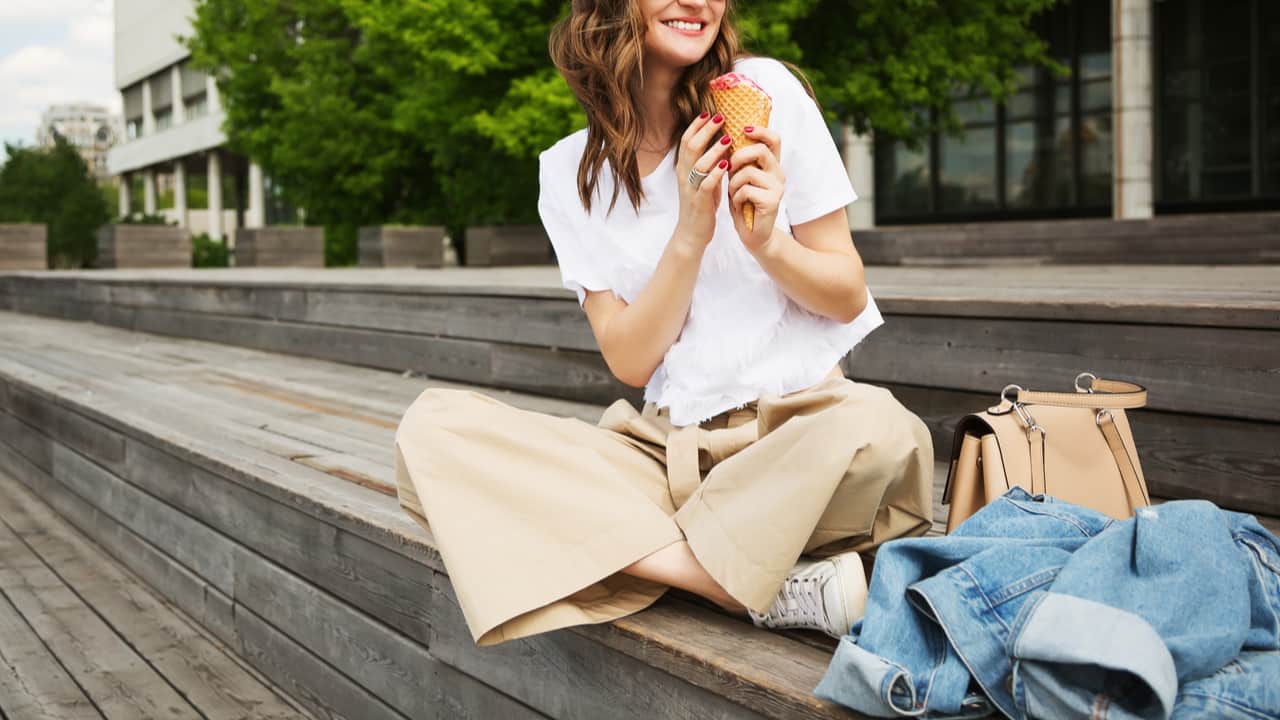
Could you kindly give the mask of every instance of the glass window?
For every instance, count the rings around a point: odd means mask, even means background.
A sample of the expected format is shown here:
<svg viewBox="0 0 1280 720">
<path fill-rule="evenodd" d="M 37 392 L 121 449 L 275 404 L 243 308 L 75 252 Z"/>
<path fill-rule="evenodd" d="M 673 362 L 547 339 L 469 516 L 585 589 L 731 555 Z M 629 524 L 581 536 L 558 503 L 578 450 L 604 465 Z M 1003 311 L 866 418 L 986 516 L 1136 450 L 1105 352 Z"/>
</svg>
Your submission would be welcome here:
<svg viewBox="0 0 1280 720">
<path fill-rule="evenodd" d="M 155 123 L 156 131 L 159 132 L 169 128 L 173 125 L 173 114 L 171 108 L 167 108 L 155 113 Z"/>
<path fill-rule="evenodd" d="M 938 218 L 996 217 L 1007 214 L 1052 216 L 1080 211 L 1104 215 L 1112 202 L 1112 101 L 1111 4 L 1109 0 L 1075 0 L 1057 5 L 1033 22 L 1049 46 L 1049 55 L 1070 71 L 1063 75 L 1041 67 L 1018 67 L 1022 87 L 998 108 L 987 98 L 960 98 L 953 104 L 964 130 L 961 136 L 935 135 L 929 144 L 938 153 L 935 159 L 923 153 L 908 154 L 899 143 L 877 142 L 877 216 L 886 222 Z"/>
<path fill-rule="evenodd" d="M 968 127 L 963 137 L 942 136 L 939 140 L 939 205 L 941 210 L 950 211 L 996 208 L 997 204 L 996 177 L 996 136 L 995 127 Z"/>
<path fill-rule="evenodd" d="M 931 209 L 931 199 L 929 154 L 927 148 L 913 150 L 901 142 L 878 142 L 875 153 L 876 166 L 876 201 L 888 215 L 900 215 L 926 213 Z"/>
<path fill-rule="evenodd" d="M 1280 41 L 1280 16 L 1275 3 L 1244 0 L 1168 0 L 1157 4 L 1159 82 L 1158 197 L 1161 203 L 1243 201 L 1280 191 L 1269 173 L 1278 144 L 1275 107 L 1279 89 L 1268 73 L 1274 74 L 1278 54 L 1271 36 Z M 1260 104 L 1257 122 L 1254 111 L 1255 102 Z M 1254 97 L 1259 88 L 1263 97 Z"/>
</svg>

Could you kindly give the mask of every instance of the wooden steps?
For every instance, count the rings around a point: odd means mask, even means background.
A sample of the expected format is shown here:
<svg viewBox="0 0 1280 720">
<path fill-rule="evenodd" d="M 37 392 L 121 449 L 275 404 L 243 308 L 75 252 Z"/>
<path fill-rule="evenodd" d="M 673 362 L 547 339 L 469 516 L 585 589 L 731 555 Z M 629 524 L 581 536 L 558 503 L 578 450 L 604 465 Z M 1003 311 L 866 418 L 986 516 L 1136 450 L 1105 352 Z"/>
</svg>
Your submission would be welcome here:
<svg viewBox="0 0 1280 720">
<path fill-rule="evenodd" d="M 140 580 L 79 533 L 6 472 L 0 470 L 0 715 L 13 720 L 52 720 L 118 718 L 182 718 L 228 720 L 247 717 L 277 720 L 311 718 L 303 709 L 167 603 L 155 596 Z"/>
<path fill-rule="evenodd" d="M 1086 370 L 1140 382 L 1152 389 L 1151 409 L 1133 413 L 1135 435 L 1152 491 L 1166 497 L 1205 497 L 1229 508 L 1280 516 L 1280 347 L 1280 265 L 1236 267 L 870 267 L 867 275 L 888 322 L 844 361 L 847 375 L 888 386 L 931 425 L 939 457 L 949 451 L 952 428 L 959 415 L 987 407 L 1006 383 L 1065 390 L 1076 373 Z M 574 296 L 560 288 L 555 267 L 439 270 L 329 269 L 321 271 L 268 269 L 0 273 L 0 308 L 300 355 L 593 404 L 624 397 L 638 402 L 640 392 L 617 383 L 605 366 Z"/>
<path fill-rule="evenodd" d="M 831 644 L 823 637 L 768 633 L 683 598 L 670 596 L 649 610 L 609 625 L 581 627 L 481 650 L 471 642 L 432 540 L 399 509 L 392 490 L 393 432 L 402 412 L 428 383 L 424 379 L 229 346 L 0 312 L 0 469 L 27 488 L 316 716 L 356 718 L 855 717 L 810 695 L 829 661 Z M 497 391 L 495 396 L 524 407 L 594 420 L 601 407 Z"/>
</svg>

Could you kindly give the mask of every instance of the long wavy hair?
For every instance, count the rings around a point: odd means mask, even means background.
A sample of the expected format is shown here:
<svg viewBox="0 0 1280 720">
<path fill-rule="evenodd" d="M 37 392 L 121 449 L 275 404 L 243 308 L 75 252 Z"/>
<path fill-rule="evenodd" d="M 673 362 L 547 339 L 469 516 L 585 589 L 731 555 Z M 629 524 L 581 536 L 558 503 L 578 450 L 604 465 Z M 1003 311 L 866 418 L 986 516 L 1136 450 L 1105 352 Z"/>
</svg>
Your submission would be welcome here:
<svg viewBox="0 0 1280 720">
<path fill-rule="evenodd" d="M 570 15 L 552 28 L 549 41 L 550 56 L 585 111 L 587 119 L 587 144 L 578 168 L 578 191 L 584 207 L 589 213 L 606 159 L 615 181 L 609 211 L 615 208 L 620 190 L 624 187 L 633 206 L 638 210 L 643 194 L 636 155 L 644 136 L 645 120 L 641 110 L 645 24 L 636 0 L 573 0 Z M 735 59 L 745 56 L 732 21 L 733 0 L 728 0 L 716 39 L 702 59 L 685 69 L 672 97 L 676 121 L 668 146 L 677 142 L 693 118 L 711 107 L 709 84 L 712 79 L 733 69 Z"/>
</svg>

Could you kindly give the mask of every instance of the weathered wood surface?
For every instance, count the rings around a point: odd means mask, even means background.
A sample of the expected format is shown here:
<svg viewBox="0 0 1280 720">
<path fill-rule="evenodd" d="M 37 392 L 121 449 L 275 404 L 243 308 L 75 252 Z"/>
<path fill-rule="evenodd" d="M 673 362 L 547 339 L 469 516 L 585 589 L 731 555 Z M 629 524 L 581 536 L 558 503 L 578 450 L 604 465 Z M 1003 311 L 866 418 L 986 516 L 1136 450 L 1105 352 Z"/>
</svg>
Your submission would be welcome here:
<svg viewBox="0 0 1280 720">
<path fill-rule="evenodd" d="M 1192 493 L 1238 509 L 1280 512 L 1276 491 L 1277 443 L 1257 441 L 1280 422 L 1280 374 L 1280 275 L 1279 267 L 1117 268 L 871 268 L 871 281 L 888 322 L 844 361 L 847 374 L 858 379 L 916 389 L 907 405 L 923 416 L 935 415 L 930 395 L 968 394 L 975 402 L 932 424 L 937 434 L 962 413 L 980 409 L 1005 383 L 1064 388 L 1079 370 L 1108 373 L 1149 385 L 1152 411 L 1136 415 L 1153 441 L 1138 445 L 1154 490 L 1174 496 Z M 621 397 L 639 403 L 640 391 L 622 385 L 608 372 L 573 295 L 559 289 L 554 267 L 486 270 L 378 271 L 232 270 L 223 275 L 208 272 L 14 273 L 0 275 L 0 299 L 31 313 L 90 320 L 109 325 L 317 357 L 599 404 Z M 344 458 L 312 453 L 309 462 L 326 473 Z M 351 467 L 354 483 L 370 475 L 367 469 Z M 941 456 L 949 440 L 935 444 Z"/>
<path fill-rule="evenodd" d="M 423 532 L 384 493 L 300 461 L 363 462 L 358 471 L 389 487 L 391 479 L 390 445 L 395 423 L 426 380 L 231 347 L 16 315 L 4 315 L 0 334 L 0 466 L 32 479 L 61 512 L 81 518 L 122 552 L 139 555 L 143 570 L 190 603 L 203 583 L 205 599 L 190 612 L 214 618 L 220 634 L 276 682 L 299 696 L 316 714 L 365 706 L 367 717 L 394 716 L 416 707 L 413 694 L 396 694 L 408 666 L 422 671 L 427 687 L 464 687 L 442 702 L 465 708 L 517 702 L 514 707 L 567 716 L 608 705 L 600 693 L 615 689 L 641 705 L 652 700 L 651 688 L 577 680 L 566 686 L 557 667 L 622 667 L 601 645 L 691 684 L 665 707 L 674 714 L 694 707 L 711 716 L 751 710 L 773 717 L 824 717 L 834 711 L 808 694 L 825 665 L 830 648 L 762 632 L 730 620 L 722 627 L 673 600 L 611 626 L 581 628 L 528 642 L 510 658 L 476 650 L 456 619 L 441 561 Z M 513 403 L 593 419 L 600 407 L 508 394 Z M 172 546 L 188 535 L 204 551 L 200 558 Z M 280 607 L 296 608 L 294 619 L 281 615 Z M 333 693 L 316 695 L 316 679 Z M 740 637 L 732 654 L 721 645 Z"/>
<path fill-rule="evenodd" d="M 1002 222 L 885 226 L 854 232 L 854 241 L 867 264 L 969 264 L 1001 260 L 1020 263 L 1209 264 L 1275 263 L 1280 260 L 1280 213 L 1264 212 L 1158 216 L 1144 220 L 1066 219 Z"/>
<path fill-rule="evenodd" d="M 19 270 L 44 270 L 48 268 L 47 249 L 47 225 L 35 223 L 0 223 L 0 271 Z"/>
<path fill-rule="evenodd" d="M 5 473 L 0 473 L 0 513 L 9 529 L 60 578 L 65 580 L 78 598 L 115 631 L 206 720 L 252 717 L 266 720 L 304 717 L 297 708 L 158 598 L 70 526 L 41 501 Z"/>
<path fill-rule="evenodd" d="M 43 718 L 49 720 L 99 720 L 103 717 L 84 692 L 9 600 L 0 594 L 0 718 Z"/>
<path fill-rule="evenodd" d="M 161 393 L 164 381 L 181 385 L 174 368 L 192 370 L 191 356 L 216 365 L 218 349 L 189 341 L 147 337 L 145 348 L 122 343 L 72 364 L 47 327 L 23 350 L 0 342 L 0 405 L 17 420 L 7 428 L 24 436 L 0 456 L 33 477 L 45 473 L 36 463 L 51 464 L 41 483 L 69 483 L 70 495 L 91 494 L 99 517 L 124 524 L 149 544 L 167 548 L 187 532 L 177 524 L 185 516 L 234 541 L 229 598 L 244 609 L 233 613 L 236 642 L 276 682 L 296 692 L 324 668 L 307 669 L 306 658 L 321 656 L 332 674 L 325 687 L 344 679 L 373 698 L 372 684 L 389 710 L 418 696 L 401 687 L 414 646 L 431 645 L 431 657 L 481 657 L 462 627 L 447 631 L 432 620 L 443 616 L 436 587 L 412 587 L 444 568 L 424 535 L 388 497 L 301 466 L 248 443 L 249 432 L 232 430 L 238 422 L 210 422 L 218 407 L 190 392 Z M 744 705 L 756 693 L 770 697 L 754 709 L 772 717 L 828 717 L 833 709 L 815 703 L 806 686 L 773 693 L 724 678 L 748 670 L 767 673 L 778 658 L 752 652 L 730 659 L 696 651 L 697 625 L 645 634 L 643 616 L 635 617 L 635 641 L 647 643 L 649 657 L 667 657 L 663 671 L 633 664 L 637 677 L 652 678 L 645 685 L 565 679 L 555 668 L 567 658 L 578 658 L 579 666 L 622 676 L 631 674 L 614 641 L 601 647 L 584 628 L 538 639 L 513 668 L 535 668 L 548 682 L 535 688 L 501 675 L 465 679 L 449 664 L 415 666 L 450 689 L 444 707 L 504 707 L 584 717 L 623 698 L 662 703 L 646 709 L 649 716 L 750 716 Z M 422 383 L 411 378 L 331 366 L 325 391 L 333 393 L 339 377 L 364 374 L 383 378 L 389 386 L 413 386 L 404 396 L 406 406 Z M 205 558 L 186 560 L 210 573 L 210 591 L 228 580 L 216 580 L 226 542 L 204 539 Z M 375 634 L 359 642 L 361 628 L 398 634 L 403 661 L 376 660 L 367 655 L 371 646 L 383 655 L 396 645 Z M 378 432 L 392 432 L 358 411 L 332 418 Z M 78 326 L 98 339 L 121 332 L 101 327 Z M 354 620 L 344 608 L 356 608 L 378 622 Z M 275 446 L 280 438 L 258 432 L 260 446 Z M 239 356 L 238 371 L 248 371 L 244 349 L 229 349 Z M 385 463 L 383 479 L 390 480 L 389 456 L 364 460 Z M 809 668 L 811 678 L 820 675 L 826 657 Z M 490 687 L 500 679 L 500 693 L 515 695 L 517 706 Z M 691 683 L 679 690 L 668 671 Z M 279 615 L 282 606 L 299 614 L 292 620 Z M 250 565 L 258 557 L 271 557 L 271 565 Z M 197 455 L 220 460 L 195 466 Z M 296 403 L 282 401 L 282 409 L 298 411 Z M 776 637 L 784 649 L 795 641 Z M 227 478 L 229 465 L 242 471 Z M 761 633 L 743 624 L 743 634 Z M 217 433 L 215 443 L 198 439 Z M 143 494 L 164 502 L 146 503 Z M 141 517 L 128 506 L 143 506 Z M 530 399 L 544 408 L 551 401 Z M 269 629 L 276 634 L 255 640 Z"/>
<path fill-rule="evenodd" d="M 462 257 L 465 265 L 475 267 L 546 264 L 555 261 L 550 241 L 541 225 L 499 225 L 495 226 L 469 226 L 464 233 L 464 250 Z"/>
<path fill-rule="evenodd" d="M 237 230 L 234 258 L 236 266 L 274 266 L 323 268 L 325 263 L 323 229 L 318 227 L 288 226 L 272 226 L 257 228 L 241 228 Z"/>
<path fill-rule="evenodd" d="M 89 708 L 105 717 L 306 717 L 287 702 L 150 593 L 44 509 L 9 476 L 0 473 L 0 586 L 4 595 L 83 694 Z M 0 692 L 0 709 L 11 701 Z M 84 712 L 83 703 L 72 703 L 73 710 Z"/>
<path fill-rule="evenodd" d="M 192 261 L 192 240 L 189 230 L 175 226 L 119 224 L 112 223 L 100 227 L 97 233 L 97 257 L 94 265 L 99 268 L 190 268 Z"/>
<path fill-rule="evenodd" d="M 443 265 L 445 229 L 441 226 L 398 226 L 387 225 L 360 227 L 358 235 L 358 262 L 361 267 L 403 267 L 438 268 Z"/>
</svg>

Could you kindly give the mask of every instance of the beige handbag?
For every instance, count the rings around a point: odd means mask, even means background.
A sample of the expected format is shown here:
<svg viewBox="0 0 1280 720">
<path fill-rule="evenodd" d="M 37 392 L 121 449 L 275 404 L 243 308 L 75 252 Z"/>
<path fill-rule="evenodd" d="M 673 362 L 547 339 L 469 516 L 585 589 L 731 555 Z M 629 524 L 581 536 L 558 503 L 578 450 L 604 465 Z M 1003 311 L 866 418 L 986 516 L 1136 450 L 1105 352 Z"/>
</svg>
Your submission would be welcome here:
<svg viewBox="0 0 1280 720">
<path fill-rule="evenodd" d="M 1100 379 L 1088 372 L 1077 376 L 1075 393 L 1034 392 L 1011 384 L 1002 391 L 1000 403 L 984 412 L 963 417 L 956 429 L 949 472 L 942 502 L 950 504 L 947 526 L 948 533 L 978 510 L 1017 484 L 1033 494 L 1043 493 L 1120 518 L 1132 517 L 1134 509 L 1151 503 L 1124 409 L 1145 407 L 1148 390 L 1133 383 Z"/>
</svg>

